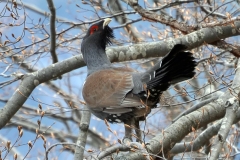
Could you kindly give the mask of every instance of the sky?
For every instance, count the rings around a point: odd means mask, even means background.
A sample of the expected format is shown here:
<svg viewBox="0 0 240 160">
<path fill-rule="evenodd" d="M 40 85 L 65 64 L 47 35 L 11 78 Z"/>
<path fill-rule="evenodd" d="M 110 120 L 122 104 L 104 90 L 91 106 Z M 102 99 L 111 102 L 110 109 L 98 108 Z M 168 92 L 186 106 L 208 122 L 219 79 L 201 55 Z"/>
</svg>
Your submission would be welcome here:
<svg viewBox="0 0 240 160">
<path fill-rule="evenodd" d="M 55 0 L 54 2 L 57 17 L 67 22 L 80 23 L 86 20 L 86 18 L 97 19 L 97 16 L 93 12 L 92 8 L 76 0 Z M 44 110 L 55 110 L 55 113 L 62 114 L 56 106 L 54 102 L 56 101 L 62 105 L 64 109 L 63 111 L 66 115 L 70 115 L 69 111 L 72 110 L 65 103 L 59 94 L 48 89 L 46 85 L 42 84 L 36 88 L 25 104 L 36 109 L 40 102 Z M 23 28 L 32 28 L 33 32 L 35 27 L 40 27 L 32 24 L 43 24 L 49 33 L 49 18 L 26 8 L 25 11 L 27 16 L 25 26 L 22 25 L 18 27 L 11 28 L 1 27 L 0 31 L 13 40 L 12 34 L 19 38 L 23 33 Z M 63 75 L 63 79 L 51 81 L 64 90 L 70 92 L 67 86 L 69 83 L 73 85 L 71 93 L 73 93 L 82 101 L 81 89 L 86 76 L 86 67 L 82 67 L 70 73 Z M 116 141 L 119 138 L 123 137 L 123 124 L 110 124 L 113 131 L 118 131 L 118 136 L 116 136 L 110 132 L 107 131 L 107 127 L 104 122 L 93 116 L 90 125 L 90 129 L 94 130 L 105 137 Z M 75 44 L 68 44 L 75 47 L 71 50 L 69 48 L 57 50 L 59 61 L 69 58 L 80 53 L 81 38 L 85 35 L 78 27 L 76 27 L 68 32 L 68 38 L 77 37 L 80 39 L 73 42 Z M 33 67 L 41 69 L 51 64 L 50 53 L 39 50 L 39 55 L 24 59 L 22 61 Z M 24 130 L 24 135 L 18 143 L 19 145 L 17 148 L 22 155 L 26 154 L 28 150 L 28 141 L 35 139 L 36 134 Z M 133 27 L 137 27 L 139 33 L 143 31 L 147 33 L 152 30 L 152 25 L 159 28 L 159 31 L 163 31 L 166 27 L 158 23 L 145 21 L 143 22 L 134 24 Z M 47 1 L 39 0 L 24 0 L 22 1 L 26 6 L 30 6 L 42 12 L 49 12 Z M 45 34 L 36 32 L 34 37 L 26 30 L 25 30 L 23 39 L 13 47 L 18 47 L 19 44 L 26 45 L 45 37 Z M 44 116 L 42 120 L 42 124 L 56 128 L 60 131 L 69 132 L 62 123 L 54 121 L 51 117 Z M 5 137 L 6 139 L 10 139 L 13 144 L 18 135 L 17 128 L 10 127 L 0 130 L 0 135 Z M 20 81 L 18 81 L 1 89 L 0 90 L 0 94 L 1 98 L 6 99 L 10 98 L 15 88 L 19 85 Z M 41 156 L 43 142 L 41 140 L 37 140 L 31 153 L 27 160 L 33 160 Z M 60 152 L 61 146 L 52 150 L 50 156 L 60 159 L 72 159 L 72 155 L 67 152 Z M 125 36 L 125 31 L 121 28 L 119 29 L 115 29 L 114 32 L 116 39 L 121 40 L 125 44 L 131 44 Z M 24 113 L 18 112 L 19 115 L 31 121 L 36 123 L 40 116 L 32 115 L 25 115 Z M 57 34 L 69 27 L 69 24 L 58 22 L 56 24 L 56 28 Z M 17 72 L 26 73 L 17 65 L 12 65 L 6 74 L 10 76 L 12 72 Z M 1 74 L 12 61 L 12 59 L 10 58 L 6 58 L 7 63 L 0 63 L 0 72 Z M 77 125 L 73 124 L 70 133 L 78 136 L 79 130 Z M 133 68 L 138 69 L 138 62 L 127 63 Z M 12 79 L 12 77 L 4 77 L 0 76 L 0 82 L 6 81 Z M 120 25 L 114 20 L 110 23 L 110 27 L 114 27 Z M 50 138 L 47 145 L 48 147 L 57 142 Z M 139 18 L 139 15 L 132 14 L 129 18 L 134 19 Z M 161 126 L 157 126 L 156 128 L 165 128 L 168 124 L 164 122 Z M 98 9 L 97 13 L 101 16 L 107 15 Z M 0 4 L 0 10 L 4 7 L 6 3 L 2 2 Z M 159 40 L 147 37 L 145 41 Z M 36 50 L 36 46 L 32 46 L 26 49 L 31 49 Z M 23 10 L 19 10 L 19 15 L 23 15 Z M 2 41 L 6 41 L 6 37 L 2 36 Z M 0 108 L 4 107 L 4 103 L 0 103 Z M 159 113 L 162 118 L 165 119 L 164 114 Z M 5 17 L 4 22 L 9 21 L 9 19 Z M 67 79 L 68 75 L 71 75 L 71 79 Z M 84 13 L 82 7 L 86 10 Z M 124 6 L 126 10 L 128 6 Z M 170 13 L 174 14 L 174 10 Z M 88 27 L 88 24 L 83 27 Z M 152 121 L 157 120 L 153 118 Z"/>
</svg>

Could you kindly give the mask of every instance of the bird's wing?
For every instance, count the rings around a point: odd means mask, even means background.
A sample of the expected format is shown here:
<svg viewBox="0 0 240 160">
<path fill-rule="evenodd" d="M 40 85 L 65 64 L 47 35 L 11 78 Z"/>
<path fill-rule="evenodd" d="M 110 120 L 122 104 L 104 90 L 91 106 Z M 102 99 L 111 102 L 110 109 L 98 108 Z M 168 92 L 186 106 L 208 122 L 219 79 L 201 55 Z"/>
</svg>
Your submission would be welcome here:
<svg viewBox="0 0 240 160">
<path fill-rule="evenodd" d="M 105 109 L 105 111 L 114 109 L 119 108 L 132 107 L 141 105 L 141 103 L 140 99 L 135 96 L 137 95 L 132 95 L 132 97 L 128 94 L 134 87 L 134 85 L 132 73 L 133 71 L 127 68 L 113 68 L 109 69 L 105 69 L 97 71 L 88 76 L 84 85 L 83 90 L 83 97 L 87 104 L 91 109 L 98 110 Z M 126 110 L 122 109 L 122 112 L 126 112 L 129 110 L 125 109 Z"/>
</svg>

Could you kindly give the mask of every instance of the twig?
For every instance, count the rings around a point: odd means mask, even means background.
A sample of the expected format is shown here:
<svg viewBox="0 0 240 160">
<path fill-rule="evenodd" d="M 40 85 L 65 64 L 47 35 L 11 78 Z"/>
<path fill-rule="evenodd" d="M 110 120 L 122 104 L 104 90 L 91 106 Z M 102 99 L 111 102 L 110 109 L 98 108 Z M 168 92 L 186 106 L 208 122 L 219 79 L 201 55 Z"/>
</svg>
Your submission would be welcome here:
<svg viewBox="0 0 240 160">
<path fill-rule="evenodd" d="M 197 23 L 201 23 L 202 22 L 209 16 L 217 10 L 223 6 L 230 3 L 234 2 L 236 0 L 232 0 L 232 1 L 227 2 L 221 5 L 208 14 L 200 21 Z"/>
<path fill-rule="evenodd" d="M 19 142 L 19 141 L 21 137 L 19 135 L 17 139 L 12 146 L 8 149 L 9 148 L 5 148 L 7 149 L 7 152 L 4 157 L 3 160 L 7 158 L 5 157 L 9 154 L 7 153 L 12 153 L 10 154 L 15 155 L 16 154 L 19 159 L 23 159 L 23 155 L 19 152 L 15 146 L 16 143 Z M 0 139 L 2 143 L 3 144 L 7 144 L 7 142 L 8 140 L 0 134 Z"/>
<path fill-rule="evenodd" d="M 187 24 L 180 22 L 179 22 L 172 17 L 168 15 L 164 14 L 158 14 L 149 10 L 144 9 L 139 5 L 137 0 L 128 0 L 128 4 L 137 12 L 145 19 L 148 20 L 160 22 L 164 24 L 165 24 L 177 29 L 186 34 L 187 33 L 189 33 L 195 30 L 195 27 L 187 25 Z"/>
<path fill-rule="evenodd" d="M 51 150 L 52 149 L 57 146 L 60 145 L 72 145 L 77 147 L 78 148 L 82 148 L 84 151 L 85 148 L 83 146 L 75 144 L 76 143 L 63 142 L 62 143 L 58 143 L 54 144 L 47 149 L 46 152 L 45 159 L 48 160 L 48 155 Z M 93 158 L 97 160 L 94 156 Z"/>
<path fill-rule="evenodd" d="M 54 63 L 58 62 L 58 58 L 56 54 L 56 34 L 55 25 L 56 13 L 54 5 L 52 0 L 47 0 L 49 7 L 50 13 L 51 11 L 50 20 L 50 51 L 52 58 L 53 63 Z"/>
<path fill-rule="evenodd" d="M 183 112 L 179 115 L 173 120 L 173 123 L 183 116 L 188 114 L 202 107 L 203 106 L 204 106 L 209 103 L 217 99 L 218 99 L 219 96 L 215 96 L 211 98 L 210 98 L 200 102 L 201 103 L 198 103 L 187 110 Z"/>
<path fill-rule="evenodd" d="M 12 65 L 13 64 L 9 64 L 6 68 L 1 74 L 0 72 L 0 76 L 2 76 L 6 78 L 11 77 L 11 75 L 7 75 L 5 74 L 9 69 Z"/>
<path fill-rule="evenodd" d="M 205 7 L 200 5 L 201 9 L 208 14 L 210 14 L 208 16 L 210 15 L 214 16 L 218 16 L 220 18 L 226 19 L 227 17 L 223 14 L 216 12 L 215 13 L 210 11 L 211 10 L 206 9 Z M 210 7 L 210 6 L 209 5 L 209 7 Z M 205 18 L 206 18 L 206 17 L 205 16 Z"/>
</svg>

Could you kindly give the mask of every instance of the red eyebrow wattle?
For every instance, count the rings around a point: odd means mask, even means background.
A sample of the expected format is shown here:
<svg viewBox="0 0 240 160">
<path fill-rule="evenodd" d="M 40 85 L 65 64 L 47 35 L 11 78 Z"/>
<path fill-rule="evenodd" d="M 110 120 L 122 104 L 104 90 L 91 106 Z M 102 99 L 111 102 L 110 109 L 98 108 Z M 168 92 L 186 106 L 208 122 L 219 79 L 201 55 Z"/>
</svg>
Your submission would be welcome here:
<svg viewBox="0 0 240 160">
<path fill-rule="evenodd" d="M 96 25 L 95 25 L 91 27 L 90 30 L 90 34 L 93 34 L 94 32 L 94 30 L 98 30 L 99 27 Z"/>
</svg>

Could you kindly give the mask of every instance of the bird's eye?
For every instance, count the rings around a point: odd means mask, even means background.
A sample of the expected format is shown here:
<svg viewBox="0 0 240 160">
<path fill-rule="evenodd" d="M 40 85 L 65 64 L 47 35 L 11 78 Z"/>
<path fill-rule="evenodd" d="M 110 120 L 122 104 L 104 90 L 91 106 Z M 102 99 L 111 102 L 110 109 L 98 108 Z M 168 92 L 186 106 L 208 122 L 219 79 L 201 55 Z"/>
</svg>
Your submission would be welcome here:
<svg viewBox="0 0 240 160">
<path fill-rule="evenodd" d="M 91 27 L 90 30 L 90 34 L 92 34 L 98 30 L 98 26 L 96 25 L 95 25 Z"/>
</svg>

